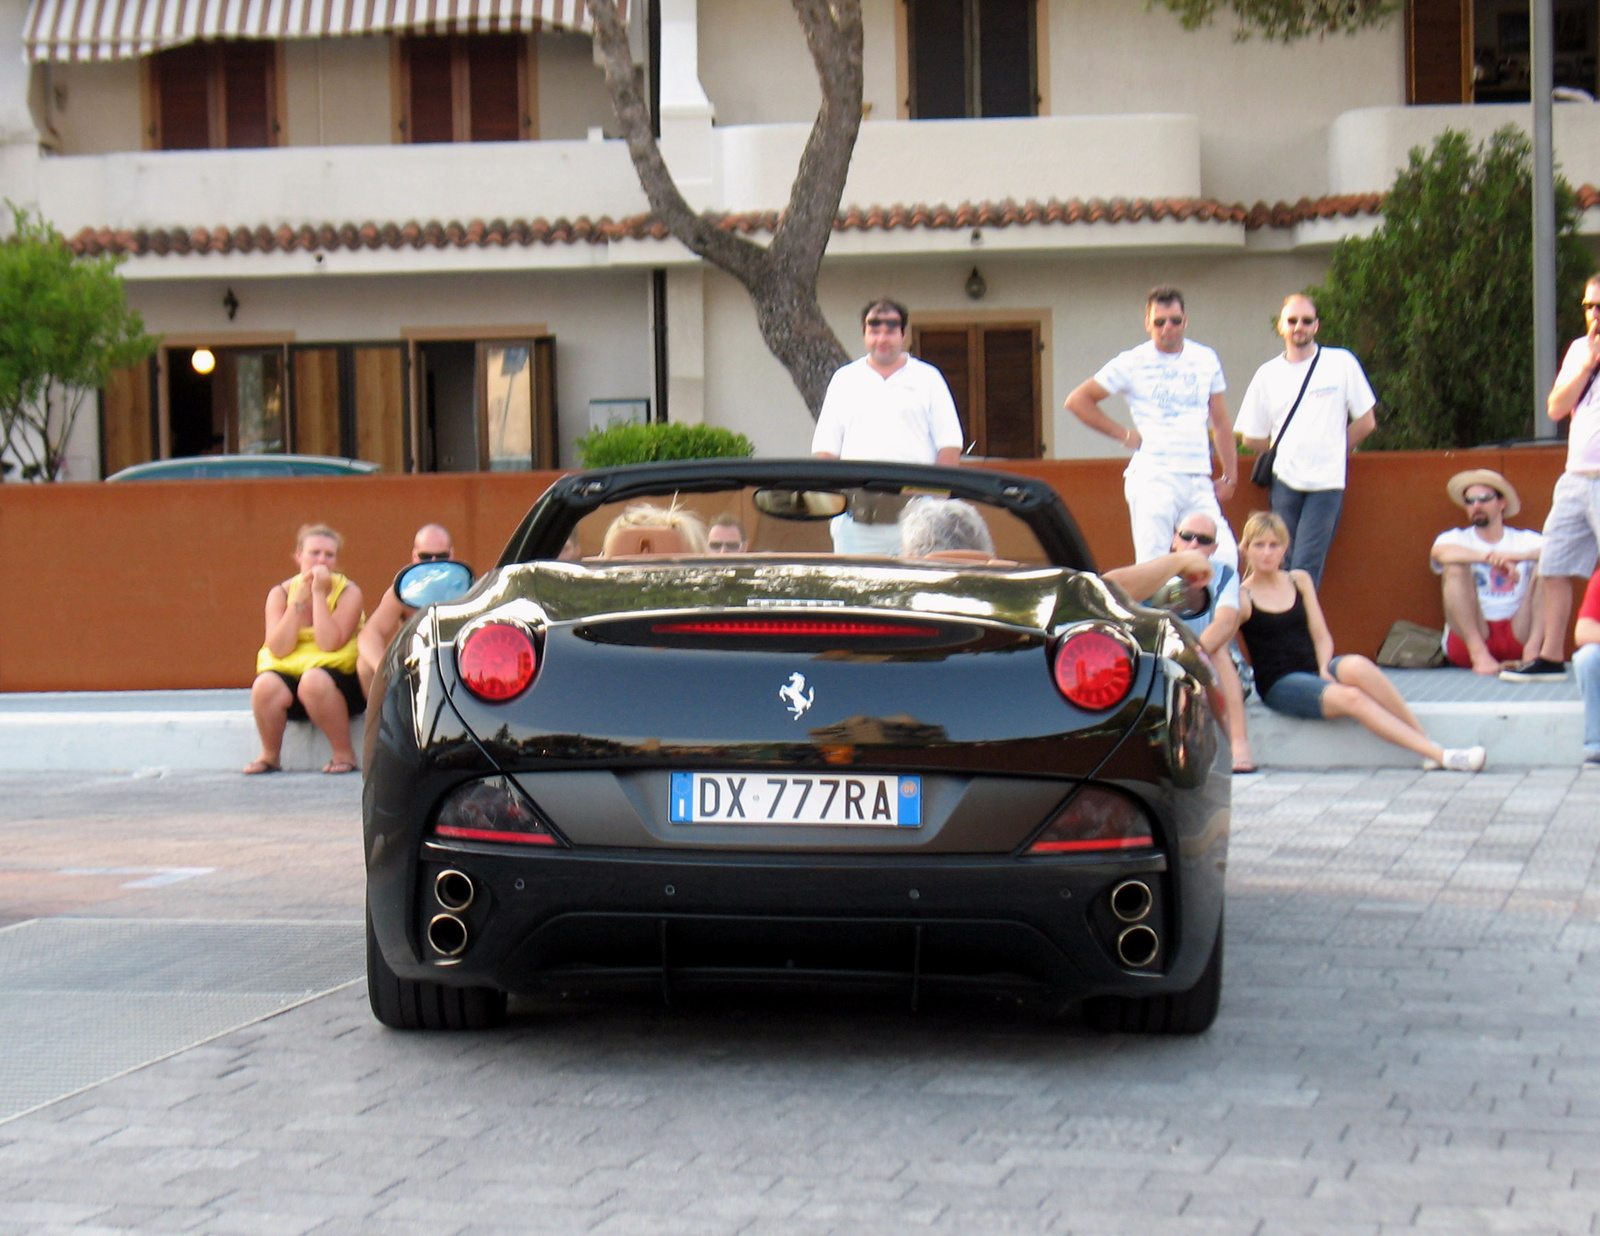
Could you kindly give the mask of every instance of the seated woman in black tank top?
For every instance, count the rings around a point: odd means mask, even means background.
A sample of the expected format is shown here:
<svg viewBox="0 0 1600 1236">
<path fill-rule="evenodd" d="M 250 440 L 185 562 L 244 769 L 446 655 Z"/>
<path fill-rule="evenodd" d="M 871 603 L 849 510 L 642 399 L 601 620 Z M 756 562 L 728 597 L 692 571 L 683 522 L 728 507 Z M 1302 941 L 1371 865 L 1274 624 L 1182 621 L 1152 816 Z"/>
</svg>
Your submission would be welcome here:
<svg viewBox="0 0 1600 1236">
<path fill-rule="evenodd" d="M 1423 768 L 1476 772 L 1485 766 L 1484 748 L 1444 749 L 1426 734 L 1394 685 L 1372 661 L 1357 655 L 1333 656 L 1333 642 L 1308 573 L 1281 570 L 1291 540 L 1282 518 L 1271 511 L 1251 514 L 1239 541 L 1244 576 L 1240 590 L 1240 629 L 1254 667 L 1256 687 L 1264 703 L 1274 711 L 1306 719 L 1350 717 L 1381 738 L 1423 757 Z"/>
</svg>

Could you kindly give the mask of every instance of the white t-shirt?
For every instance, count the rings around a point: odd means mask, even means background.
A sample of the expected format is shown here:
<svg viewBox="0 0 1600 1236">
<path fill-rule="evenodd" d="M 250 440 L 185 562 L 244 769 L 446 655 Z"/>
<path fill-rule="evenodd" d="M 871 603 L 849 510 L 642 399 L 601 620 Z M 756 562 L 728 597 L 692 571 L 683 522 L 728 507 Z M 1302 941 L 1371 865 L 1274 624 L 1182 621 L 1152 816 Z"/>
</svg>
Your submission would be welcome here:
<svg viewBox="0 0 1600 1236">
<path fill-rule="evenodd" d="M 903 365 L 887 378 L 877 373 L 865 357 L 841 367 L 831 379 L 814 433 L 811 452 L 826 452 L 845 459 L 935 464 L 939 450 L 950 447 L 960 450 L 964 440 L 955 404 L 942 374 L 936 367 L 908 355 Z"/>
<path fill-rule="evenodd" d="M 1187 340 L 1179 353 L 1165 353 L 1149 340 L 1114 357 L 1094 375 L 1094 380 L 1110 393 L 1124 396 L 1142 441 L 1127 472 L 1151 468 L 1170 473 L 1211 475 L 1211 467 L 1209 397 L 1227 389 L 1220 360 L 1212 348 Z"/>
<path fill-rule="evenodd" d="M 1597 377 L 1572 412 L 1566 467 L 1567 471 L 1600 471 L 1600 377 Z M 1563 382 L 1574 372 L 1585 367 L 1588 359 L 1587 337 L 1580 337 L 1571 344 L 1565 357 L 1556 384 Z"/>
<path fill-rule="evenodd" d="M 1480 562 L 1471 563 L 1481 612 L 1486 621 L 1503 621 L 1513 617 L 1521 605 L 1537 569 L 1537 558 L 1543 539 L 1538 531 L 1509 527 L 1504 528 L 1501 540 L 1493 543 L 1484 539 L 1475 526 L 1448 530 L 1436 537 L 1434 547 L 1448 545 L 1479 553 L 1501 552 L 1520 555 L 1531 555 L 1530 560 L 1518 563 L 1517 580 L 1513 583 L 1505 570 Z M 1443 566 L 1430 559 L 1430 564 L 1435 574 L 1443 574 Z"/>
<path fill-rule="evenodd" d="M 1291 488 L 1307 493 L 1344 488 L 1346 483 L 1347 424 L 1365 415 L 1375 404 L 1375 398 L 1358 360 L 1346 349 L 1322 346 L 1309 385 L 1279 448 L 1273 475 Z M 1275 440 L 1304 382 L 1311 359 L 1292 363 L 1281 353 L 1258 368 L 1247 389 L 1235 425 L 1236 432 L 1247 437 Z"/>
</svg>

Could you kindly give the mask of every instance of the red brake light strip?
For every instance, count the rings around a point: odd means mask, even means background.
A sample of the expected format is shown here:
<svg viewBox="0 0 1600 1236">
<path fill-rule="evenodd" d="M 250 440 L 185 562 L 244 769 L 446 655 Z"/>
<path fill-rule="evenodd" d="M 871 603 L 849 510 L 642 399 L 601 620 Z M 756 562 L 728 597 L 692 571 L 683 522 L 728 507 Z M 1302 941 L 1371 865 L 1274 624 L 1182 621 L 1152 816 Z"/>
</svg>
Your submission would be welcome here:
<svg viewBox="0 0 1600 1236">
<path fill-rule="evenodd" d="M 654 634 L 692 635 L 868 637 L 891 638 L 925 637 L 936 633 L 926 627 L 878 622 L 839 620 L 783 620 L 773 619 L 735 620 L 697 620 L 654 624 L 651 629 Z"/>
<path fill-rule="evenodd" d="M 544 833 L 511 832 L 500 830 L 467 828 L 445 825 L 437 825 L 434 831 L 436 835 L 455 839 L 547 845 L 557 844 L 552 834 Z"/>
</svg>

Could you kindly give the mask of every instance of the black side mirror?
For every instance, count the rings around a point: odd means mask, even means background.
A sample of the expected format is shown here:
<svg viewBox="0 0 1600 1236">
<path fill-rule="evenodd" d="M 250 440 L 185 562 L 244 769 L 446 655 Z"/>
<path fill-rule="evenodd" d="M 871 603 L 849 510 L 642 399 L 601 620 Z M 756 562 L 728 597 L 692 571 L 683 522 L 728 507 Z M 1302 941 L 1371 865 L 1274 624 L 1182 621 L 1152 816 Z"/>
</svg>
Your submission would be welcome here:
<svg viewBox="0 0 1600 1236">
<path fill-rule="evenodd" d="M 394 587 L 397 596 L 404 606 L 415 609 L 458 599 L 469 591 L 473 582 L 473 571 L 467 564 L 453 559 L 415 563 L 407 566 L 395 576 Z"/>
<path fill-rule="evenodd" d="M 1179 576 L 1174 576 L 1153 596 L 1146 602 L 1149 606 L 1167 611 L 1176 617 L 1186 620 L 1201 617 L 1211 609 L 1212 595 L 1209 585 L 1201 583 L 1192 583 Z"/>
</svg>

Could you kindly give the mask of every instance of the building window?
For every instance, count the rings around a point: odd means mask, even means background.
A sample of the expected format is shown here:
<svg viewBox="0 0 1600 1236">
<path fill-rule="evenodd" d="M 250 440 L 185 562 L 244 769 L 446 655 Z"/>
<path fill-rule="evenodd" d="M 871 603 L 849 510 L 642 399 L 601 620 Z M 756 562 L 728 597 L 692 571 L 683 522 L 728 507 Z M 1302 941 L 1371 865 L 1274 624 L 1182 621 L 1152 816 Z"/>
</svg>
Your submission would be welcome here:
<svg viewBox="0 0 1600 1236">
<path fill-rule="evenodd" d="M 419 394 L 418 465 L 421 471 L 504 471 L 553 469 L 559 466 L 555 374 L 555 340 L 551 335 L 489 340 L 433 340 L 417 342 L 415 355 Z"/>
<path fill-rule="evenodd" d="M 1042 420 L 1040 358 L 1040 327 L 1038 322 L 982 323 L 913 327 L 913 353 L 942 372 L 953 394 L 965 439 L 977 456 L 1008 458 L 1039 458 L 1042 454 Z"/>
<path fill-rule="evenodd" d="M 1407 102 L 1414 104 L 1438 104 L 1528 102 L 1530 95 L 1529 12 L 1526 0 L 1407 0 L 1406 15 Z M 1594 97 L 1600 89 L 1600 7 L 1592 0 L 1554 0 L 1553 85 L 1558 90 L 1583 92 L 1569 97 Z"/>
<path fill-rule="evenodd" d="M 1036 0 L 907 0 L 910 83 L 909 115 L 919 119 L 1033 116 L 1038 111 Z"/>
<path fill-rule="evenodd" d="M 268 42 L 218 42 L 190 44 L 158 53 L 150 61 L 153 101 L 152 146 L 162 150 L 265 147 L 277 144 L 276 44 Z"/>
<path fill-rule="evenodd" d="M 404 115 L 401 122 L 405 140 L 413 143 L 513 141 L 532 136 L 529 82 L 528 38 L 514 35 L 437 36 L 406 39 L 402 57 Z"/>
</svg>

